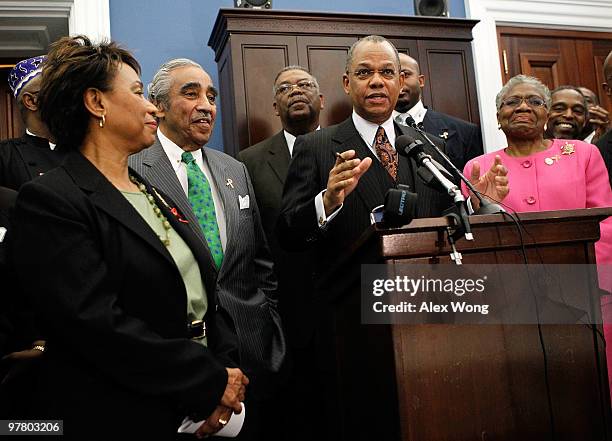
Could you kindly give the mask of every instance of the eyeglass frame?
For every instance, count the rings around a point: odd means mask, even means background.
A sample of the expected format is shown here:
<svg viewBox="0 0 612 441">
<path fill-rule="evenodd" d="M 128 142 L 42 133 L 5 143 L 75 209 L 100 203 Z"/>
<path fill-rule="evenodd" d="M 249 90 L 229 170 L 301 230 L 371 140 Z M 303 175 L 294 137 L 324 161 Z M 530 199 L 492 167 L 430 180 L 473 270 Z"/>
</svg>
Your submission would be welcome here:
<svg viewBox="0 0 612 441">
<path fill-rule="evenodd" d="M 367 80 L 373 77 L 377 73 L 382 77 L 388 80 L 394 79 L 398 73 L 395 69 L 391 68 L 377 69 L 362 68 L 351 72 L 351 74 L 361 80 Z M 363 71 L 367 71 L 367 74 L 359 74 Z M 384 71 L 391 71 L 391 73 L 384 74 Z M 401 74 L 401 69 L 400 72 Z"/>
<path fill-rule="evenodd" d="M 287 95 L 293 91 L 293 89 L 297 88 L 303 91 L 312 91 L 317 90 L 317 82 L 310 80 L 302 80 L 297 83 L 293 84 L 287 83 L 283 83 L 275 88 L 275 94 Z"/>
<path fill-rule="evenodd" d="M 538 108 L 546 107 L 546 100 L 538 95 L 531 95 L 527 97 L 521 96 L 515 96 L 515 95 L 503 100 L 502 100 L 500 108 L 506 106 L 514 109 L 518 108 L 524 101 L 527 105 L 527 106 L 533 109 Z M 508 100 L 514 98 L 519 99 L 518 103 L 511 105 L 507 104 Z M 541 104 L 530 103 L 531 99 L 536 99 L 541 100 Z"/>
</svg>

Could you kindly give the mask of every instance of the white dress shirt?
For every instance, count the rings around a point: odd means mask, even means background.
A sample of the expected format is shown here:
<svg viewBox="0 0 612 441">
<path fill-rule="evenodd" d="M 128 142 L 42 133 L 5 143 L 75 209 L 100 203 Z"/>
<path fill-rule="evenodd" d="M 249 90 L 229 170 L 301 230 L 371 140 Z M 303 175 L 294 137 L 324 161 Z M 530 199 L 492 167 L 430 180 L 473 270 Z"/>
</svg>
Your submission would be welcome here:
<svg viewBox="0 0 612 441">
<path fill-rule="evenodd" d="M 226 222 L 223 207 L 223 203 L 220 197 L 209 167 L 202 154 L 202 149 L 191 152 L 198 166 L 204 174 L 210 185 L 215 209 L 216 218 L 223 250 L 225 252 L 227 240 L 226 231 Z M 188 181 L 186 165 L 182 160 L 182 153 L 185 151 L 164 135 L 160 128 L 158 129 L 157 134 L 163 149 L 169 160 L 186 195 L 188 195 Z"/>
<path fill-rule="evenodd" d="M 293 153 L 293 147 L 295 143 L 296 137 L 287 131 L 283 130 L 284 135 L 286 140 L 289 152 L 289 156 L 292 157 Z M 321 129 L 319 125 L 316 129 L 317 130 Z"/>
<path fill-rule="evenodd" d="M 415 105 L 406 112 L 402 113 L 398 112 L 394 109 L 392 116 L 395 119 L 398 115 L 401 116 L 403 125 L 405 122 L 406 116 L 410 114 L 417 124 L 422 123 L 426 114 L 427 110 L 420 99 Z"/>
</svg>

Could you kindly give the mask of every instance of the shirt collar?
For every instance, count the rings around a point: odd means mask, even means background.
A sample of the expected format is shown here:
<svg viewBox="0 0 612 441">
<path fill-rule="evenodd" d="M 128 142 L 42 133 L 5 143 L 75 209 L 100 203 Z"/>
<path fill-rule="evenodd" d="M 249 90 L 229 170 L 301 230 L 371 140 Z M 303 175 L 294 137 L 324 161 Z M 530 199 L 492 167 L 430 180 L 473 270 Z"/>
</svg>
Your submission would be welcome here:
<svg viewBox="0 0 612 441">
<path fill-rule="evenodd" d="M 417 124 L 423 122 L 427 110 L 420 99 L 415 105 L 406 112 L 402 113 L 398 112 L 394 110 L 393 113 L 393 118 L 395 118 L 399 115 L 403 115 L 409 114 L 414 119 Z"/>
<path fill-rule="evenodd" d="M 393 121 L 393 116 L 390 116 L 384 123 L 380 124 L 373 123 L 364 119 L 353 110 L 352 117 L 353 122 L 357 130 L 362 138 L 370 148 L 374 145 L 376 133 L 379 126 L 383 127 L 390 143 L 394 149 L 396 136 L 395 133 L 395 127 Z"/>
<path fill-rule="evenodd" d="M 294 142 L 295 144 L 296 137 L 287 131 L 283 129 L 283 131 L 288 148 L 290 157 L 292 157 Z M 316 129 L 316 130 L 320 130 L 320 124 Z"/>
<path fill-rule="evenodd" d="M 170 161 L 175 172 L 178 169 L 182 162 L 182 155 L 184 150 L 166 136 L 163 133 L 161 129 L 158 129 L 157 134 L 159 140 L 161 144 L 163 149 Z M 200 163 L 202 160 L 202 151 L 203 150 L 199 149 L 191 152 L 197 163 Z"/>
<path fill-rule="evenodd" d="M 25 132 L 29 135 L 34 137 L 41 138 L 37 135 L 36 135 L 30 131 L 26 128 Z M 52 150 L 54 150 L 56 146 L 57 145 L 47 140 L 48 144 L 49 144 L 49 148 Z M 42 137 L 41 139 L 43 139 Z"/>
</svg>

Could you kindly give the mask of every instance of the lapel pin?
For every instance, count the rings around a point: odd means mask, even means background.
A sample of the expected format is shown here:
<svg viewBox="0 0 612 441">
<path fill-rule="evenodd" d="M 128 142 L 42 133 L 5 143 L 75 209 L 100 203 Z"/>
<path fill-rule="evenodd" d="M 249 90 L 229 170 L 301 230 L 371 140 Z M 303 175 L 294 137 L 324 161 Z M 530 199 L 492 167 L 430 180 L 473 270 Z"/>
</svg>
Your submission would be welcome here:
<svg viewBox="0 0 612 441">
<path fill-rule="evenodd" d="M 442 138 L 446 140 L 447 140 L 448 136 L 448 131 L 445 130 L 440 136 Z"/>
<path fill-rule="evenodd" d="M 561 147 L 561 154 L 564 155 L 570 155 L 574 153 L 575 153 L 575 151 L 574 144 L 572 144 L 568 142 L 567 142 L 562 146 Z"/>
<path fill-rule="evenodd" d="M 233 189 L 234 189 L 233 180 L 230 178 L 228 178 L 226 182 L 226 186 L 231 187 Z"/>
</svg>

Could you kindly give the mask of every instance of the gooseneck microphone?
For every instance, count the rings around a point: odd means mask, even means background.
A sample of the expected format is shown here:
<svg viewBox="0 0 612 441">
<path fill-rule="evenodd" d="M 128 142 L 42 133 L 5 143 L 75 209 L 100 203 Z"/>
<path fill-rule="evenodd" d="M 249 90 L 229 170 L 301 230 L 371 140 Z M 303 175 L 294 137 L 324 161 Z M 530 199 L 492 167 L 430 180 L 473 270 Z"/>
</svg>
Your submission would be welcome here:
<svg viewBox="0 0 612 441">
<path fill-rule="evenodd" d="M 458 216 L 465 233 L 465 240 L 473 240 L 473 237 L 470 226 L 464 197 L 459 187 L 447 178 L 445 175 L 438 167 L 443 168 L 442 166 L 434 164 L 431 156 L 425 153 L 423 141 L 415 139 L 409 135 L 401 135 L 396 140 L 395 144 L 397 152 L 413 159 L 419 167 L 424 167 L 453 199 L 456 207 Z"/>
<path fill-rule="evenodd" d="M 415 121 L 411 115 L 406 115 L 405 124 L 415 130 L 422 138 L 425 142 L 435 150 L 445 163 L 466 185 L 479 201 L 480 205 L 479 209 L 474 212 L 474 214 L 493 214 L 507 212 L 499 204 L 493 203 L 482 197 L 480 193 L 473 186 L 467 178 L 453 163 L 443 151 L 439 148 L 438 144 L 431 140 L 428 135 Z M 408 135 L 403 135 L 398 138 L 404 136 L 410 136 Z M 396 149 L 397 147 L 397 140 L 396 142 Z M 399 153 L 401 150 L 397 149 Z M 406 143 L 408 146 L 410 143 Z"/>
</svg>

